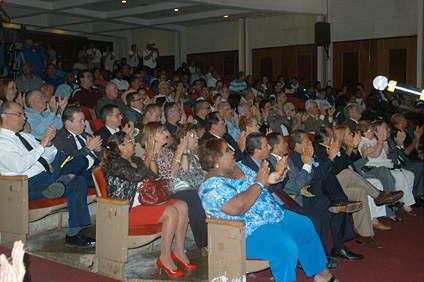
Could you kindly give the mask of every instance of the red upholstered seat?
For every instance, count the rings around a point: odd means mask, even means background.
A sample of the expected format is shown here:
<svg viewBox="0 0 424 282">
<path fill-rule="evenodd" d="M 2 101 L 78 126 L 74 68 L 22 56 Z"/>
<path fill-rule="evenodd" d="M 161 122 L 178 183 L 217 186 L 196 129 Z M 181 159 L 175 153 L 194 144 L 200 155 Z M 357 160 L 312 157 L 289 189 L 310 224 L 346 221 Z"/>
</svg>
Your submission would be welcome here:
<svg viewBox="0 0 424 282">
<path fill-rule="evenodd" d="M 67 199 L 65 198 L 51 199 L 44 198 L 36 200 L 30 201 L 29 202 L 29 210 L 45 208 L 51 207 L 63 204 L 67 202 Z M 96 191 L 95 188 L 88 188 L 88 191 L 87 196 L 96 195 Z"/>
<path fill-rule="evenodd" d="M 130 225 L 129 228 L 129 235 L 132 236 L 151 235 L 153 235 L 161 232 L 162 230 L 162 224 L 157 224 L 159 225 Z"/>
<path fill-rule="evenodd" d="M 296 97 L 287 97 L 288 101 L 289 101 L 294 104 L 297 108 L 299 112 L 301 112 L 305 111 L 305 104 L 300 98 Z"/>
<path fill-rule="evenodd" d="M 184 107 L 184 112 L 188 115 L 193 115 L 193 111 L 191 107 L 187 105 L 182 106 Z"/>
<path fill-rule="evenodd" d="M 131 236 L 152 235 L 159 233 L 162 231 L 162 224 L 157 224 L 159 225 L 130 225 L 129 228 L 129 235 Z M 94 175 L 95 181 L 100 191 L 100 195 L 98 196 L 107 197 L 107 184 L 105 180 L 103 171 L 99 170 L 95 171 L 93 175 Z"/>
<path fill-rule="evenodd" d="M 307 133 L 308 136 L 311 142 L 314 141 L 314 137 L 315 135 L 311 133 Z"/>
<path fill-rule="evenodd" d="M 90 127 L 93 133 L 94 133 L 100 129 L 100 128 L 104 126 L 104 124 L 101 119 L 94 119 L 89 121 Z"/>
<path fill-rule="evenodd" d="M 82 109 L 86 120 L 90 120 L 89 121 L 93 119 L 93 117 L 89 109 L 85 107 L 81 107 L 81 109 Z"/>
</svg>

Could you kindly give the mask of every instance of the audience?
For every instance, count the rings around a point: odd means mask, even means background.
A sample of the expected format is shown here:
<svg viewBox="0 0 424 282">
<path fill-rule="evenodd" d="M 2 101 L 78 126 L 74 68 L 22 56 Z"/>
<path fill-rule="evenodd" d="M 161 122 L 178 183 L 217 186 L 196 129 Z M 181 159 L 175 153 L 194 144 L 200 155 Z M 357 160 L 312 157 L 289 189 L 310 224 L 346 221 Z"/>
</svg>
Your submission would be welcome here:
<svg viewBox="0 0 424 282">
<path fill-rule="evenodd" d="M 47 61 L 43 52 L 29 36 L 22 47 L 28 63 L 21 64 L 22 74 L 15 81 L 9 78 L 0 79 L 1 120 L 0 145 L 4 157 L 0 162 L 0 173 L 7 175 L 28 174 L 30 199 L 67 197 L 70 214 L 66 245 L 79 248 L 95 246 L 95 240 L 86 236 L 81 227 L 90 223 L 85 197 L 74 198 L 76 184 L 84 194 L 92 185 L 91 166 L 101 163 L 108 183 L 108 195 L 131 199 L 130 223 L 170 225 L 176 215 L 183 220 L 162 234 L 162 251 L 156 265 L 174 278 L 185 274 L 173 263 L 180 260 L 185 270 L 196 268 L 184 253 L 184 240 L 189 218 L 196 245 L 207 255 L 207 230 L 204 211 L 215 217 L 243 216 L 247 224 L 247 257 L 269 259 L 276 282 L 283 276 L 295 280 L 294 271 L 298 259 L 306 274 L 320 281 L 333 279 L 328 269 L 339 268 L 338 257 L 348 260 L 360 260 L 364 257 L 349 250 L 343 243 L 356 238 L 357 243 L 376 249 L 383 246 L 375 240 L 373 229 L 386 231 L 392 228 L 376 219 L 385 215 L 397 223 L 396 211 L 416 217 L 413 207 L 424 207 L 424 166 L 420 144 L 423 134 L 422 101 L 384 91 L 367 93 L 360 82 L 351 94 L 346 87 L 335 89 L 317 82 L 308 88 L 296 78 L 286 79 L 281 75 L 275 80 L 266 76 L 258 79 L 239 71 L 231 82 L 210 64 L 206 76 L 192 61 L 193 75 L 186 64 L 171 76 L 158 63 L 159 51 L 150 40 L 142 56 L 134 43 L 127 63 L 123 60 L 115 61 L 115 55 L 109 51 L 104 53 L 104 70 L 101 63 L 102 53 L 90 42 L 90 48 L 79 52 L 73 72 L 62 58 Z M 161 207 L 144 207 L 137 204 L 136 184 L 157 176 L 170 180 L 173 200 Z M 258 247 L 273 243 L 290 248 L 291 252 L 266 253 L 258 255 Z M 100 118 L 105 125 L 92 134 L 85 119 Z M 75 157 L 66 169 L 56 175 L 57 165 L 66 154 Z M 248 202 L 234 206 L 234 198 L 245 193 L 255 196 Z M 312 247 L 296 246 L 289 238 L 303 236 Z M 267 217 L 260 221 L 251 220 L 264 214 L 261 204 L 267 204 Z M 119 178 L 128 188 L 123 194 L 115 184 Z M 330 251 L 327 235 L 331 227 L 333 245 Z M 282 235 L 277 238 L 266 233 L 268 228 Z M 313 147 L 306 133 L 316 133 Z M 22 168 L 15 160 L 25 160 L 31 164 Z M 176 249 L 171 254 L 171 243 L 175 235 Z M 271 194 L 259 193 L 266 188 Z M 352 212 L 353 226 L 348 218 Z M 48 166 L 51 162 L 53 175 Z M 28 53 L 33 47 L 36 52 Z"/>
</svg>

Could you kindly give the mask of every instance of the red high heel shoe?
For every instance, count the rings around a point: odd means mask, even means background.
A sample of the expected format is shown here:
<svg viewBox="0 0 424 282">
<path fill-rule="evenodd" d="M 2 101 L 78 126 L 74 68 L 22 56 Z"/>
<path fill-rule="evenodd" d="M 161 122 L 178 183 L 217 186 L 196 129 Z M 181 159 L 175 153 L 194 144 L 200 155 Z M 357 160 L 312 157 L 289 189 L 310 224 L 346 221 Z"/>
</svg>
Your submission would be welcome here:
<svg viewBox="0 0 424 282">
<path fill-rule="evenodd" d="M 157 264 L 159 271 L 159 276 L 161 273 L 161 269 L 163 268 L 170 278 L 171 277 L 179 277 L 184 275 L 184 271 L 182 270 L 177 269 L 175 270 L 171 270 L 165 267 L 161 261 L 158 257 Z"/>
<path fill-rule="evenodd" d="M 184 270 L 193 270 L 197 268 L 197 265 L 190 263 L 184 264 L 186 263 L 183 263 L 172 251 L 171 255 L 171 259 L 172 257 L 173 262 L 179 262 L 182 266 Z"/>
</svg>

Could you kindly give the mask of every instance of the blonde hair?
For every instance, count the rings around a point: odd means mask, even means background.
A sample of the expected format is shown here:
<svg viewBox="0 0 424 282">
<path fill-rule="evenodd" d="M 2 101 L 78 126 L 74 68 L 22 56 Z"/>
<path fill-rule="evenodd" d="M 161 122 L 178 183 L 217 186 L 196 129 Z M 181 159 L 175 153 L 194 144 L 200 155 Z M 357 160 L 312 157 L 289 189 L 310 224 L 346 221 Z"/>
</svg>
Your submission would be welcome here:
<svg viewBox="0 0 424 282">
<path fill-rule="evenodd" d="M 257 118 L 253 115 L 243 115 L 242 117 L 241 115 L 239 122 L 239 126 L 241 131 L 246 131 L 248 126 L 251 126 L 252 123 L 255 119 L 257 122 Z"/>
<path fill-rule="evenodd" d="M 147 142 L 150 136 L 151 136 L 159 132 L 166 130 L 166 126 L 160 122 L 148 122 L 144 127 L 141 134 L 141 138 L 140 142 L 142 147 L 145 148 L 145 142 Z"/>
<path fill-rule="evenodd" d="M 340 143 L 343 146 L 345 146 L 344 138 L 346 133 L 346 131 L 348 128 L 349 127 L 345 124 L 341 124 L 343 125 L 339 125 L 334 128 L 334 134 L 336 138 Z"/>
</svg>

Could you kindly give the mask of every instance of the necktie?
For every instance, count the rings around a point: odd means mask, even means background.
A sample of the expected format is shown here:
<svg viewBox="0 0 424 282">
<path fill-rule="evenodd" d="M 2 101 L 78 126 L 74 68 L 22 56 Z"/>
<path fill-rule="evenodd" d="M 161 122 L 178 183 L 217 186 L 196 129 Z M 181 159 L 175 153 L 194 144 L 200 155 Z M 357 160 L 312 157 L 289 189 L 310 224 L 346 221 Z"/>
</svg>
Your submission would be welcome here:
<svg viewBox="0 0 424 282">
<path fill-rule="evenodd" d="M 22 137 L 19 132 L 16 132 L 15 134 L 23 144 L 29 152 L 30 151 L 34 149 L 34 148 L 30 145 L 26 139 Z M 40 156 L 40 159 L 39 157 L 38 162 L 40 162 L 42 164 L 46 171 L 50 173 L 50 168 L 48 163 L 44 158 Z"/>
<path fill-rule="evenodd" d="M 80 144 L 82 148 L 86 147 L 86 144 L 80 135 L 76 135 L 76 138 Z M 97 156 L 91 151 L 87 154 L 90 156 L 95 160 L 98 160 Z"/>
</svg>

